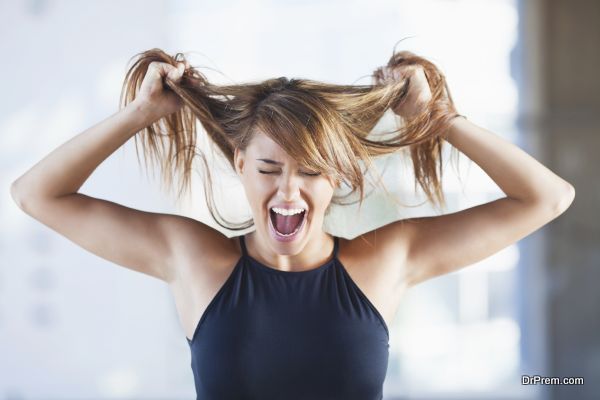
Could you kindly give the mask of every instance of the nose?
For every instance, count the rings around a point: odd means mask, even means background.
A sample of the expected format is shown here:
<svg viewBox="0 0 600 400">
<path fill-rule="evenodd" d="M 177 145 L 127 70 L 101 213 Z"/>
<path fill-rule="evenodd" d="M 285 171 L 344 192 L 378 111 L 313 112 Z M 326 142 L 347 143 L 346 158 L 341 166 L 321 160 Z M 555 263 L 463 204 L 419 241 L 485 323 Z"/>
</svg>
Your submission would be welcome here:
<svg viewBox="0 0 600 400">
<path fill-rule="evenodd" d="M 300 193 L 301 177 L 296 176 L 292 173 L 287 173 L 285 174 L 281 174 L 278 184 L 278 195 L 282 200 L 291 202 L 300 198 Z"/>
</svg>

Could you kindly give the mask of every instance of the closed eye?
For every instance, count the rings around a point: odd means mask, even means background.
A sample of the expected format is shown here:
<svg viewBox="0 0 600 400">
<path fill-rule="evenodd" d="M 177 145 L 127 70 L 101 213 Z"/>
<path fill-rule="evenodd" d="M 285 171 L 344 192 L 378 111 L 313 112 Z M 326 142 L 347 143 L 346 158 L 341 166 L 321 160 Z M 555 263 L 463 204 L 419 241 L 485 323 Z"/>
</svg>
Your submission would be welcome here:
<svg viewBox="0 0 600 400">
<path fill-rule="evenodd" d="M 276 171 L 266 171 L 258 170 L 259 173 L 264 174 L 272 174 L 279 173 Z M 320 172 L 312 173 L 300 172 L 303 174 L 309 176 L 317 176 L 321 174 Z"/>
</svg>

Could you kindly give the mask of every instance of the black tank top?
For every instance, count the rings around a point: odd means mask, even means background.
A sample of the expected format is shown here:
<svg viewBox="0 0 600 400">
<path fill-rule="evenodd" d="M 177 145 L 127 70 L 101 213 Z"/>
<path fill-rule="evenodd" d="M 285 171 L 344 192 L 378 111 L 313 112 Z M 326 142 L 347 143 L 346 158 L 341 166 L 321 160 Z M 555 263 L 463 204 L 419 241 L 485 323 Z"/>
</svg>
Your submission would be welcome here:
<svg viewBox="0 0 600 400">
<path fill-rule="evenodd" d="M 333 257 L 326 263 L 314 269 L 302 271 L 281 271 L 260 263 L 247 253 L 244 236 L 240 236 L 242 255 L 229 276 L 207 307 L 200 319 L 191 340 L 186 337 L 191 350 L 191 366 L 194 376 L 197 399 L 208 400 L 248 399 L 359 400 L 383 399 L 383 383 L 387 372 L 389 349 L 389 330 L 382 316 L 354 282 L 338 259 L 338 238 L 334 237 Z"/>
</svg>

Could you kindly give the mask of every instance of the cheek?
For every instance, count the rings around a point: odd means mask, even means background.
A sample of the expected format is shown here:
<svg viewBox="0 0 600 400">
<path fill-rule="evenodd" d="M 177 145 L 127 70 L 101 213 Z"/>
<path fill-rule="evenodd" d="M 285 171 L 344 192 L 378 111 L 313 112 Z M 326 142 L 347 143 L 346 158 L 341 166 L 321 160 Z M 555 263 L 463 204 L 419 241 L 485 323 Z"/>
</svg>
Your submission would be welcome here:
<svg viewBox="0 0 600 400">
<path fill-rule="evenodd" d="M 322 211 L 326 210 L 330 203 L 333 195 L 333 189 L 328 182 L 324 182 L 319 184 L 318 186 L 312 189 L 311 193 L 315 193 L 315 196 L 313 197 L 314 203 L 317 208 Z"/>
<path fill-rule="evenodd" d="M 262 210 L 262 209 L 269 200 L 270 193 L 272 192 L 271 186 L 258 177 L 249 176 L 244 183 L 244 187 L 246 194 L 248 200 L 252 208 L 258 211 Z"/>
</svg>

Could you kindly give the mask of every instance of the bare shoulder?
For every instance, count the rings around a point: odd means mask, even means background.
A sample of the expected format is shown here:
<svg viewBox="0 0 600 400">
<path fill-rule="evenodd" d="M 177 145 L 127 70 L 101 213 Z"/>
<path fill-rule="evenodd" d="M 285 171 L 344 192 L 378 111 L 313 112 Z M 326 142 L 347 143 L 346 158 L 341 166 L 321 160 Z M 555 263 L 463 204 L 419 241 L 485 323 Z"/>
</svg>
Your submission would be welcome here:
<svg viewBox="0 0 600 400">
<path fill-rule="evenodd" d="M 241 253 L 237 237 L 229 238 L 218 230 L 192 218 L 188 218 L 180 220 L 169 228 L 176 244 L 175 278 L 168 283 L 174 299 L 179 317 L 188 338 L 192 337 L 201 315 L 233 270 Z"/>
<path fill-rule="evenodd" d="M 359 278 L 389 282 L 393 282 L 396 287 L 403 286 L 406 280 L 407 267 L 406 263 L 407 253 L 407 237 L 402 228 L 406 220 L 393 222 L 369 231 L 351 239 L 340 239 L 339 257 L 341 262 Z"/>
<path fill-rule="evenodd" d="M 340 239 L 340 245 L 338 257 L 353 280 L 380 313 L 388 326 L 391 326 L 401 301 L 409 286 L 408 273 L 406 235 L 400 233 L 403 222 L 399 221 L 371 230 L 351 239 Z"/>
<path fill-rule="evenodd" d="M 170 230 L 173 240 L 173 247 L 176 254 L 174 258 L 177 282 L 201 279 L 206 275 L 219 274 L 239 256 L 239 248 L 236 244 L 236 238 L 230 238 L 218 230 L 195 219 L 186 217 L 173 222 Z"/>
</svg>

